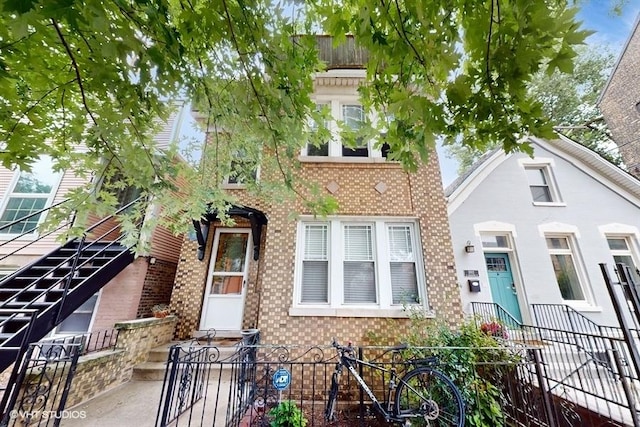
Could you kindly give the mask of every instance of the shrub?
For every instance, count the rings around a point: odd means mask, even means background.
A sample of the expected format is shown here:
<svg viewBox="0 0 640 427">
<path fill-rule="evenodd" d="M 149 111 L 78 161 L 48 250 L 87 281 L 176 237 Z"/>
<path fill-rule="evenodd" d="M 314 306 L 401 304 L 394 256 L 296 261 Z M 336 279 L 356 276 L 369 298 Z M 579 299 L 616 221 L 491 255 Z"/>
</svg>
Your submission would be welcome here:
<svg viewBox="0 0 640 427">
<path fill-rule="evenodd" d="M 410 323 L 408 328 L 395 328 L 406 331 L 397 338 L 410 345 L 405 355 L 406 358 L 423 358 L 434 355 L 438 356 L 440 364 L 437 368 L 452 379 L 462 394 L 465 404 L 465 425 L 477 427 L 497 427 L 507 425 L 503 411 L 505 397 L 501 391 L 502 383 L 506 375 L 513 375 L 513 362 L 520 360 L 519 356 L 515 354 L 491 334 L 487 334 L 477 327 L 473 319 L 465 321 L 457 330 L 453 330 L 442 320 L 428 318 L 419 312 L 410 312 Z"/>
<path fill-rule="evenodd" d="M 308 421 L 301 410 L 293 401 L 285 400 L 270 410 L 268 414 L 271 419 L 270 424 L 271 427 L 305 427 Z"/>
</svg>

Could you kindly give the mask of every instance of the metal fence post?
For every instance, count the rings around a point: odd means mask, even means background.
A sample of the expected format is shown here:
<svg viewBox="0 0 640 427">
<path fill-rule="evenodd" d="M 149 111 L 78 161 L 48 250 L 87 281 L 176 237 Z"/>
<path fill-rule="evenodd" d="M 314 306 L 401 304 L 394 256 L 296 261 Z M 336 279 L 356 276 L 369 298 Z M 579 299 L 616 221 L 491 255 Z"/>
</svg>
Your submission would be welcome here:
<svg viewBox="0 0 640 427">
<path fill-rule="evenodd" d="M 536 376 L 542 397 L 542 401 L 545 413 L 550 427 L 555 427 L 557 424 L 555 419 L 551 397 L 551 393 L 548 389 L 543 372 L 543 367 L 540 349 L 531 349 L 533 354 L 534 363 L 535 363 Z"/>
<path fill-rule="evenodd" d="M 630 354 L 635 372 L 636 375 L 640 375 L 640 353 L 638 349 L 634 344 L 627 318 L 623 314 L 621 309 L 622 305 L 619 300 L 609 276 L 605 263 L 599 263 L 601 271 L 614 308 L 620 325 L 622 330 L 624 339 Z"/>
<path fill-rule="evenodd" d="M 170 366 L 165 373 L 165 378 L 163 382 L 163 388 L 161 393 L 160 404 L 158 411 L 156 425 L 158 427 L 166 427 L 172 400 L 172 395 L 176 379 L 178 369 L 179 357 L 181 349 L 179 345 L 175 345 L 170 348 L 168 363 Z"/>
<path fill-rule="evenodd" d="M 626 377 L 624 374 L 622 363 L 617 349 L 611 349 L 617 370 L 620 376 L 620 380 L 622 383 L 623 388 L 628 404 L 634 427 L 640 427 L 640 422 L 638 419 L 638 414 L 636 409 L 635 400 L 631 391 Z"/>
</svg>

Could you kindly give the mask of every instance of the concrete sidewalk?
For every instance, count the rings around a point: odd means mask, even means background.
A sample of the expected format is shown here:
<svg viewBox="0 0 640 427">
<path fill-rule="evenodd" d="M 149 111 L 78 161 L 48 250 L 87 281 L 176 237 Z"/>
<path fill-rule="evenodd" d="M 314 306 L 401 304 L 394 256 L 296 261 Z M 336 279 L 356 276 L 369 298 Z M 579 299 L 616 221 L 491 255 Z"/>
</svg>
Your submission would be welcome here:
<svg viewBox="0 0 640 427">
<path fill-rule="evenodd" d="M 88 401 L 67 409 L 66 418 L 62 420 L 61 425 L 67 427 L 154 427 L 156 420 L 163 385 L 163 381 L 131 381 L 95 397 Z M 205 391 L 205 395 L 188 410 L 178 418 L 178 425 L 189 426 L 224 426 L 232 383 L 227 380 L 222 380 L 219 384 L 217 379 L 211 379 Z"/>
<path fill-rule="evenodd" d="M 65 427 L 154 427 L 163 383 L 163 381 L 131 381 L 95 397 L 86 402 L 67 409 L 68 413 L 68 418 L 62 420 L 61 425 Z"/>
</svg>

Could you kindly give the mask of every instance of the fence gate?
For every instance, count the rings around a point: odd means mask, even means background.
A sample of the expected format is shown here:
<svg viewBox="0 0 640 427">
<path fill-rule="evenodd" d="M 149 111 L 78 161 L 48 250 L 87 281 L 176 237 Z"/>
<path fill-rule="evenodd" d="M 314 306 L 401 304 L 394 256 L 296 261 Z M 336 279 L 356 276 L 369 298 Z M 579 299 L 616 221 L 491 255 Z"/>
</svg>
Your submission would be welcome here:
<svg viewBox="0 0 640 427">
<path fill-rule="evenodd" d="M 2 417 L 0 423 L 1 427 L 10 426 L 34 425 L 41 426 L 59 426 L 61 421 L 65 416 L 65 405 L 73 377 L 82 348 L 82 343 L 71 343 L 39 342 L 30 345 L 21 361 L 13 369 L 13 377 L 16 381 L 11 381 L 4 392 L 0 406 Z"/>
</svg>

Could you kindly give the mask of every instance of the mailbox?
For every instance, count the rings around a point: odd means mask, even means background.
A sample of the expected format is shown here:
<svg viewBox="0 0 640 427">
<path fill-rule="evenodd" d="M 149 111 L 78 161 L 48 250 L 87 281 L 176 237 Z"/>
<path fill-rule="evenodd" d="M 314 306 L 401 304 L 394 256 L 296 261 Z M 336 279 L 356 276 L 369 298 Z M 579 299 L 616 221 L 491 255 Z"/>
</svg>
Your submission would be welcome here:
<svg viewBox="0 0 640 427">
<path fill-rule="evenodd" d="M 480 287 L 480 281 L 476 279 L 470 279 L 468 280 L 469 290 L 471 292 L 480 292 L 481 288 Z"/>
</svg>

